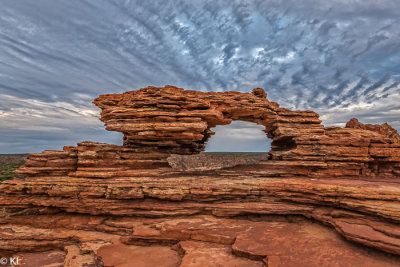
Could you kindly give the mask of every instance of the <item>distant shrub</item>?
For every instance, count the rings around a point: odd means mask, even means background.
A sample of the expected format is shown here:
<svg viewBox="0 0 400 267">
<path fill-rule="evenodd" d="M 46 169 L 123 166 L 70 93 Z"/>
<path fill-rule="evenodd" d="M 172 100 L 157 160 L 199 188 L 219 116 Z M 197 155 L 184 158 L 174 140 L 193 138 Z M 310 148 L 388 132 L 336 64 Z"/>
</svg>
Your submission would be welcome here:
<svg viewBox="0 0 400 267">
<path fill-rule="evenodd" d="M 15 176 L 14 171 L 22 165 L 21 163 L 17 164 L 18 163 L 10 163 L 8 164 L 4 163 L 0 163 L 0 182 L 4 181 L 5 180 L 11 179 Z"/>
</svg>

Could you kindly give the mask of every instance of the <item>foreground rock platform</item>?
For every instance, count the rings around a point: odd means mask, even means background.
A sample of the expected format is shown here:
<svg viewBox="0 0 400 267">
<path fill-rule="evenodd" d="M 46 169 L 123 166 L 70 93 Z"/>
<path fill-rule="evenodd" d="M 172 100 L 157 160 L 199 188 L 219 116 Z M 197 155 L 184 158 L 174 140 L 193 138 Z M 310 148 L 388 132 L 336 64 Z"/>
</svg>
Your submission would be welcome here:
<svg viewBox="0 0 400 267">
<path fill-rule="evenodd" d="M 206 215 L 160 218 L 140 218 L 58 214 L 56 215 L 38 215 L 34 221 L 30 216 L 22 215 L 4 220 L 0 228 L 2 232 L 1 246 L 18 250 L 22 248 L 31 252 L 20 252 L 19 255 L 22 266 L 244 266 L 398 266 L 400 257 L 353 244 L 343 239 L 339 234 L 320 224 L 297 216 L 248 216 L 240 218 L 222 218 Z"/>
<path fill-rule="evenodd" d="M 378 125 L 363 124 L 354 118 L 344 127 L 324 127 L 314 111 L 290 111 L 267 99 L 265 91 L 258 87 L 251 93 L 227 92 L 222 93 L 190 91 L 170 86 L 160 88 L 150 87 L 122 94 L 102 95 L 93 102 L 102 109 L 101 119 L 109 130 L 123 132 L 124 142 L 122 146 L 88 142 L 66 147 L 61 151 L 47 151 L 29 155 L 24 166 L 17 170 L 18 177 L 0 184 L 0 256 L 19 256 L 25 266 L 372 266 L 400 266 L 400 137 L 395 129 L 386 124 Z M 214 159 L 207 167 L 193 164 L 205 158 L 200 153 L 213 133 L 211 127 L 228 124 L 233 120 L 242 120 L 264 125 L 266 134 L 273 139 L 271 151 L 264 155 L 240 160 L 238 167 L 226 160 L 218 166 Z"/>
</svg>

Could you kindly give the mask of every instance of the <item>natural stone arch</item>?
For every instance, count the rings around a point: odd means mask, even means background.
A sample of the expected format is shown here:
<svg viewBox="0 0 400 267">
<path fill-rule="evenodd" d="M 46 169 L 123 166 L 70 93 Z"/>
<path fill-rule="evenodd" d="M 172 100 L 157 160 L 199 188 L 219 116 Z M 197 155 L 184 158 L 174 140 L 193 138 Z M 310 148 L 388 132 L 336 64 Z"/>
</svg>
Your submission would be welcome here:
<svg viewBox="0 0 400 267">
<path fill-rule="evenodd" d="M 103 109 L 101 118 L 106 124 L 107 130 L 118 131 L 124 133 L 124 146 L 135 148 L 147 148 L 147 151 L 155 151 L 167 154 L 195 154 L 204 150 L 205 144 L 213 133 L 211 129 L 216 126 L 230 124 L 234 119 L 256 123 L 265 126 L 265 133 L 279 145 L 279 137 L 284 133 L 285 123 L 293 124 L 298 122 L 285 118 L 281 118 L 280 111 L 286 117 L 299 117 L 296 113 L 292 116 L 291 111 L 280 108 L 278 104 L 268 100 L 263 89 L 257 87 L 250 95 L 238 92 L 224 92 L 220 93 L 212 92 L 207 93 L 187 90 L 170 86 L 162 88 L 149 87 L 136 91 L 127 92 L 121 95 L 104 95 L 94 101 L 96 105 Z M 301 123 L 306 122 L 321 128 L 316 112 L 301 112 Z"/>
<path fill-rule="evenodd" d="M 268 175 L 297 175 L 317 177 L 323 177 L 327 175 L 342 176 L 398 176 L 400 172 L 400 159 L 389 154 L 398 148 L 398 134 L 391 135 L 376 129 L 386 128 L 381 125 L 366 129 L 356 128 L 324 127 L 319 119 L 319 115 L 312 111 L 294 111 L 280 107 L 277 103 L 269 101 L 264 90 L 256 87 L 251 93 L 232 92 L 203 92 L 188 90 L 171 86 L 151 87 L 119 94 L 102 95 L 93 102 L 102 109 L 101 119 L 106 125 L 106 130 L 122 132 L 124 136 L 123 146 L 141 154 L 143 158 L 157 159 L 160 165 L 166 163 L 166 159 L 172 154 L 187 155 L 197 154 L 204 150 L 205 144 L 213 133 L 211 129 L 216 126 L 229 124 L 233 120 L 240 120 L 252 122 L 265 126 L 265 131 L 269 138 L 273 139 L 269 158 L 273 166 L 286 166 Z M 386 168 L 374 168 L 375 164 Z"/>
</svg>

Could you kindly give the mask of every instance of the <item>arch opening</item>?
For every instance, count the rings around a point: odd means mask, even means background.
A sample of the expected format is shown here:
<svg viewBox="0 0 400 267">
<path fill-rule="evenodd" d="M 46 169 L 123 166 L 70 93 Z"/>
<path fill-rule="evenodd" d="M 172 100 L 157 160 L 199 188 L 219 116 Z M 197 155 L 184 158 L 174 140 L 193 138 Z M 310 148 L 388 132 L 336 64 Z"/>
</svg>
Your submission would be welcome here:
<svg viewBox="0 0 400 267">
<path fill-rule="evenodd" d="M 265 132 L 265 126 L 254 123 L 242 121 L 233 121 L 230 125 L 217 126 L 211 129 L 215 134 L 211 136 L 206 144 L 205 151 L 199 154 L 187 155 L 171 155 L 167 160 L 171 167 L 185 171 L 205 171 L 229 168 L 241 165 L 252 165 L 271 158 L 268 152 L 270 152 L 272 140 L 268 138 Z"/>
<path fill-rule="evenodd" d="M 206 144 L 204 152 L 246 152 L 250 153 L 252 152 L 265 153 L 270 151 L 271 147 L 272 139 L 268 138 L 265 132 L 265 126 L 250 122 L 242 121 L 233 121 L 227 125 L 219 125 L 210 129 L 216 133 L 210 137 Z"/>
</svg>

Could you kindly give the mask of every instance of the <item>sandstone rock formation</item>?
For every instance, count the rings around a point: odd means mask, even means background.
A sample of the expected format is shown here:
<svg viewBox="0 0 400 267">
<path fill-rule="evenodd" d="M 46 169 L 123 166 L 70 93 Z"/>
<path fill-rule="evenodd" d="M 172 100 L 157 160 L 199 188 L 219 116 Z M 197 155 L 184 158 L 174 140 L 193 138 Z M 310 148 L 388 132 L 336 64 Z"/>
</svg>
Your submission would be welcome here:
<svg viewBox="0 0 400 267">
<path fill-rule="evenodd" d="M 151 87 L 122 94 L 102 95 L 93 102 L 102 109 L 101 119 L 105 124 L 107 130 L 124 133 L 124 146 L 141 151 L 163 154 L 160 159 L 173 154 L 194 154 L 203 150 L 206 142 L 213 133 L 211 127 L 228 124 L 233 120 L 253 122 L 264 126 L 268 137 L 273 138 L 270 163 L 274 165 L 276 161 L 289 167 L 285 174 L 277 171 L 273 175 L 283 176 L 301 175 L 310 177 L 339 176 L 346 176 L 395 177 L 400 175 L 400 142 L 396 131 L 383 125 L 379 129 L 352 127 L 343 128 L 335 127 L 324 127 L 314 111 L 292 111 L 281 107 L 276 103 L 268 101 L 258 87 L 250 95 L 237 92 L 209 93 L 185 90 L 168 86 L 163 88 Z"/>
<path fill-rule="evenodd" d="M 386 123 L 380 125 L 364 124 L 360 123 L 356 118 L 352 118 L 349 122 L 347 122 L 345 127 L 347 128 L 351 128 L 368 130 L 376 132 L 391 139 L 394 143 L 400 143 L 400 136 L 396 130 L 388 124 Z"/>
<path fill-rule="evenodd" d="M 264 90 L 257 88 L 251 93 L 227 92 L 220 93 L 191 91 L 169 86 L 160 88 L 149 87 L 120 94 L 102 95 L 93 102 L 102 109 L 101 118 L 108 130 L 123 132 L 124 138 L 123 146 L 86 142 L 57 151 L 47 151 L 29 155 L 25 165 L 17 171 L 23 177 L 0 184 L 0 255 L 20 255 L 26 261 L 37 262 L 38 266 L 62 263 L 66 266 L 132 266 L 132 261 L 138 266 L 271 266 L 400 266 L 400 144 L 397 132 L 388 125 L 377 126 L 365 125 L 353 120 L 344 128 L 323 126 L 316 113 L 311 111 L 290 111 L 267 99 Z M 170 166 L 167 158 L 198 154 L 213 133 L 211 127 L 228 124 L 233 120 L 242 120 L 264 125 L 266 134 L 273 139 L 271 150 L 264 160 L 249 165 L 221 168 L 182 170 Z"/>
</svg>

